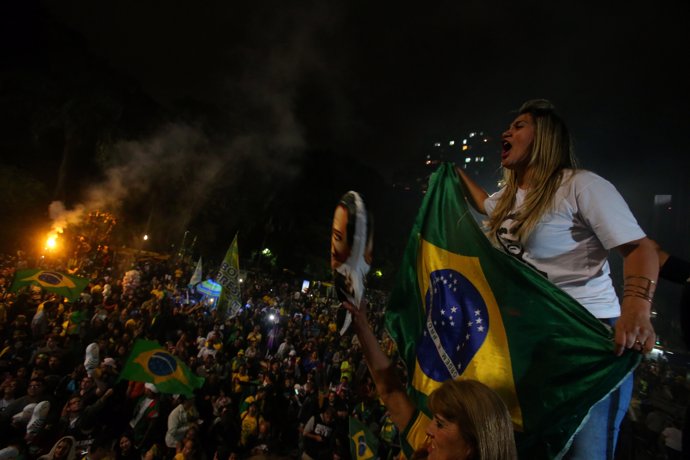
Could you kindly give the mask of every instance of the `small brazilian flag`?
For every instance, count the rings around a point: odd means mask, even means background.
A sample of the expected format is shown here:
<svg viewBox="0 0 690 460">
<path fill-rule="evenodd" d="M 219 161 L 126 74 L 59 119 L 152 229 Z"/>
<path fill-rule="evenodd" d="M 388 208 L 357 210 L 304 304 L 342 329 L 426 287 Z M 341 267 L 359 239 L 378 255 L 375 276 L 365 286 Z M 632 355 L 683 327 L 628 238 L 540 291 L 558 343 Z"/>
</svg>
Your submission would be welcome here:
<svg viewBox="0 0 690 460">
<path fill-rule="evenodd" d="M 164 349 L 158 342 L 138 339 L 135 343 L 132 351 L 120 375 L 118 380 L 126 379 L 132 381 L 153 383 L 161 393 L 178 394 L 192 396 L 194 388 L 200 388 L 204 382 L 204 378 L 194 375 L 184 363 Z"/>
<path fill-rule="evenodd" d="M 87 279 L 65 274 L 56 271 L 37 269 L 27 269 L 16 272 L 10 291 L 15 292 L 24 286 L 34 285 L 38 286 L 49 292 L 55 293 L 72 301 L 77 300 L 90 281 Z"/>
<path fill-rule="evenodd" d="M 354 417 L 349 417 L 350 452 L 352 460 L 361 460 L 378 459 L 377 450 L 378 452 L 378 439 L 364 424 Z"/>
<path fill-rule="evenodd" d="M 500 395 L 511 413 L 520 458 L 557 458 L 564 452 L 593 405 L 608 395 L 626 378 L 639 362 L 640 355 L 631 351 L 618 358 L 613 353 L 612 331 L 572 298 L 534 270 L 493 247 L 478 226 L 468 208 L 462 186 L 452 164 L 442 164 L 433 175 L 412 231 L 386 314 L 386 325 L 408 368 L 410 394 L 420 409 L 428 413 L 426 397 L 446 379 L 474 379 L 484 383 Z M 404 442 L 403 447 L 407 454 L 418 447 Z M 411 430 L 401 434 L 403 439 L 415 439 Z"/>
</svg>

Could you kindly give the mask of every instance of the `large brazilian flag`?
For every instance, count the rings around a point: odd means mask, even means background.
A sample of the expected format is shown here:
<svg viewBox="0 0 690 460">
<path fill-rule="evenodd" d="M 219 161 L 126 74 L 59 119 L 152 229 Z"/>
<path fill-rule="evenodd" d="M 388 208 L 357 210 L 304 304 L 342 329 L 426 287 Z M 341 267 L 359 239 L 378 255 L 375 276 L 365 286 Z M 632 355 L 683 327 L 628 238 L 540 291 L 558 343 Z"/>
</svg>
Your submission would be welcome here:
<svg viewBox="0 0 690 460">
<path fill-rule="evenodd" d="M 76 301 L 89 283 L 89 279 L 64 274 L 53 270 L 31 269 L 21 270 L 16 272 L 10 291 L 15 292 L 21 288 L 26 286 L 33 285 L 38 286 L 49 292 L 55 293 L 66 298 L 70 301 Z"/>
<path fill-rule="evenodd" d="M 469 210 L 462 185 L 452 164 L 443 164 L 433 175 L 413 228 L 386 314 L 386 325 L 408 368 L 410 394 L 420 408 L 428 414 L 427 396 L 447 379 L 474 379 L 485 383 L 500 395 L 509 409 L 514 424 L 519 455 L 524 459 L 560 458 L 593 405 L 608 395 L 625 379 L 640 361 L 640 355 L 631 351 L 618 358 L 613 354 L 613 332 L 576 301 L 534 270 L 493 247 L 478 226 Z"/>
<path fill-rule="evenodd" d="M 145 340 L 137 339 L 130 355 L 122 370 L 118 380 L 124 379 L 133 381 L 153 383 L 161 393 L 192 395 L 195 388 L 200 388 L 203 384 L 205 379 L 194 374 L 183 362 L 163 348 L 158 342 Z"/>
</svg>

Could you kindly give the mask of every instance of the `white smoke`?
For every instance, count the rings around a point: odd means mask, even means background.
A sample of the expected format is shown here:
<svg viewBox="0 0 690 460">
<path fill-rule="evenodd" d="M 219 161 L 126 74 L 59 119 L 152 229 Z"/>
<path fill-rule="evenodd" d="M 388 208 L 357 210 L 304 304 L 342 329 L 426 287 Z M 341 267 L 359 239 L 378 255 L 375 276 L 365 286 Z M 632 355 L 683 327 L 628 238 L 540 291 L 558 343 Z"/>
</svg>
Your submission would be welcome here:
<svg viewBox="0 0 690 460">
<path fill-rule="evenodd" d="M 51 216 L 56 224 L 77 223 L 92 210 L 117 211 L 134 201 L 160 215 L 166 211 L 178 229 L 186 226 L 214 190 L 243 178 L 250 171 L 261 171 L 263 184 L 289 180 L 299 173 L 299 157 L 307 146 L 305 129 L 297 113 L 297 100 L 307 78 L 317 78 L 336 93 L 331 66 L 339 60 L 320 49 L 321 37 L 338 23 L 341 13 L 337 8 L 322 6 L 317 2 L 307 9 L 256 11 L 252 21 L 259 21 L 262 27 L 242 29 L 241 41 L 233 43 L 230 37 L 223 37 L 223 45 L 214 50 L 214 60 L 197 62 L 197 52 L 186 55 L 176 51 L 174 61 L 157 61 L 156 69 L 141 69 L 141 86 L 167 105 L 171 105 L 171 82 L 188 80 L 170 77 L 187 63 L 203 66 L 205 62 L 217 62 L 218 67 L 211 73 L 200 67 L 196 86 L 186 88 L 180 93 L 214 105 L 227 120 L 227 134 L 218 136 L 218 116 L 212 121 L 215 126 L 212 130 L 202 122 L 195 124 L 177 122 L 164 125 L 152 135 L 145 138 L 115 142 L 105 149 L 104 179 L 88 189 L 81 203 L 70 209 L 58 202 L 51 204 Z M 105 23 L 94 29 L 93 21 L 75 16 L 72 24 L 88 36 L 104 34 Z M 112 61 L 134 75 L 130 57 L 120 63 L 116 52 Z M 146 54 L 154 44 L 141 40 L 134 52 Z M 174 36 L 166 38 L 166 49 L 174 48 L 180 31 L 176 30 Z M 149 34 L 148 23 L 140 31 L 133 22 L 131 34 Z M 109 54 L 108 44 L 102 43 L 101 53 Z M 246 21 L 235 18 L 238 28 Z M 225 26 L 219 30 L 228 31 L 234 28 Z M 167 73 L 164 79 L 156 72 Z M 168 87 L 168 92 L 156 91 Z M 115 15 L 129 13 L 114 11 Z M 161 49 L 153 53 L 161 56 Z M 333 99 L 340 100 L 335 93 Z"/>
</svg>

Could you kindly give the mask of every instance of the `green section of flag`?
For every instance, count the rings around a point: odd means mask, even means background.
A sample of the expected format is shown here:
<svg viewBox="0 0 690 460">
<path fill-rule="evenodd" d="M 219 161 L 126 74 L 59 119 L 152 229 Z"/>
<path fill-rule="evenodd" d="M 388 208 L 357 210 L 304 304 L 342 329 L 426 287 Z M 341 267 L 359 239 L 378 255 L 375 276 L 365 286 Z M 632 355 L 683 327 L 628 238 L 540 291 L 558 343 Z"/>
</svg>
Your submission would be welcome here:
<svg viewBox="0 0 690 460">
<path fill-rule="evenodd" d="M 204 378 L 194 375 L 183 362 L 163 348 L 158 342 L 138 339 L 135 343 L 132 351 L 118 379 L 142 382 L 153 383 L 161 393 L 192 395 L 195 388 L 200 388 L 204 382 Z"/>
<path fill-rule="evenodd" d="M 640 355 L 631 351 L 618 358 L 613 353 L 613 332 L 573 299 L 535 271 L 493 247 L 478 226 L 468 208 L 461 183 L 452 164 L 443 164 L 433 175 L 413 228 L 386 315 L 386 325 L 408 367 L 411 394 L 421 409 L 426 410 L 427 395 L 448 378 L 469 378 L 479 380 L 491 387 L 504 399 L 513 419 L 520 458 L 558 458 L 594 404 L 606 396 L 624 380 L 640 361 Z"/>
<path fill-rule="evenodd" d="M 38 286 L 49 292 L 55 293 L 64 297 L 71 301 L 77 300 L 90 281 L 87 279 L 65 274 L 56 271 L 36 269 L 27 269 L 16 272 L 10 291 L 15 292 L 24 286 L 34 285 Z"/>
<path fill-rule="evenodd" d="M 356 417 L 349 417 L 350 452 L 352 460 L 362 460 L 377 459 L 378 445 L 378 439 L 371 431 L 371 430 L 362 423 Z"/>
<path fill-rule="evenodd" d="M 239 276 L 238 236 L 236 234 L 228 250 L 222 263 L 216 280 L 222 287 L 221 293 L 217 305 L 218 311 L 224 315 L 233 316 L 238 312 L 241 307 Z"/>
</svg>

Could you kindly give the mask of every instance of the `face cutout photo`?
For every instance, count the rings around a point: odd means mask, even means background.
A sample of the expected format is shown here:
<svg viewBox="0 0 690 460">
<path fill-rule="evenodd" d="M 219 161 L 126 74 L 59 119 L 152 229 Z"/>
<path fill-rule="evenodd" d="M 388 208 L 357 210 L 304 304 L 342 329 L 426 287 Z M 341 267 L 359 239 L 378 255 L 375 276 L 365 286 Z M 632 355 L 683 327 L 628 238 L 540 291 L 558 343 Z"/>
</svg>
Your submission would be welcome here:
<svg viewBox="0 0 690 460">
<path fill-rule="evenodd" d="M 351 251 L 351 243 L 353 230 L 352 225 L 349 233 L 347 230 L 348 222 L 350 222 L 348 209 L 343 203 L 339 203 L 335 211 L 333 220 L 331 244 L 331 268 L 335 269 L 347 261 Z M 348 242 L 348 235 L 350 239 Z"/>
<path fill-rule="evenodd" d="M 365 284 L 365 278 L 370 268 L 373 252 L 373 219 L 366 209 L 363 199 L 357 192 L 349 191 L 341 199 L 335 209 L 332 228 L 331 243 L 331 263 L 337 295 L 341 301 L 347 301 L 356 306 L 360 304 L 363 296 Z M 345 332 L 351 321 L 350 315 L 344 309 L 339 312 L 337 320 L 338 324 L 342 325 L 341 334 Z"/>
</svg>

